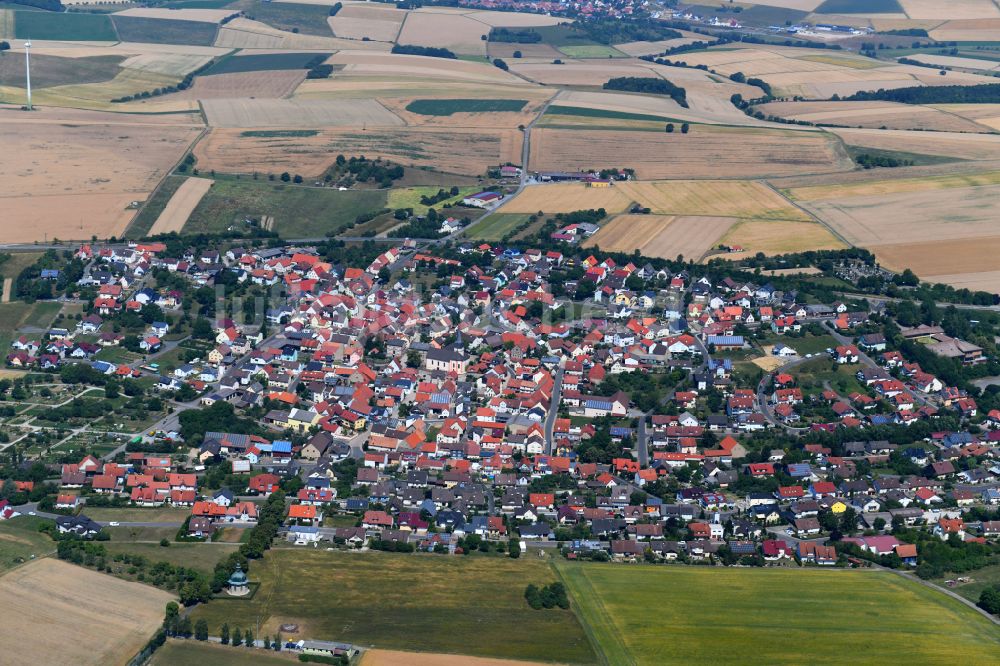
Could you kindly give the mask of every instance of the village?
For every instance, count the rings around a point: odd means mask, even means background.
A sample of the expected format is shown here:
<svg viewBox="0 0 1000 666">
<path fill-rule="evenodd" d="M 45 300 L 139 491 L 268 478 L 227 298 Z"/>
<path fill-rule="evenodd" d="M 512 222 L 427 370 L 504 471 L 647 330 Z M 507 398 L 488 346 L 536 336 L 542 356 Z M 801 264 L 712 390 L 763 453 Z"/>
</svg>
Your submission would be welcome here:
<svg viewBox="0 0 1000 666">
<path fill-rule="evenodd" d="M 89 507 L 179 507 L 190 513 L 182 523 L 188 537 L 207 539 L 224 526 L 254 527 L 260 501 L 280 489 L 290 501 L 280 535 L 293 545 L 456 553 L 558 548 L 569 559 L 920 567 L 922 539 L 994 545 L 1000 528 L 994 517 L 1000 502 L 1000 410 L 979 413 L 975 399 L 924 370 L 878 333 L 889 316 L 882 307 L 860 309 L 864 301 L 804 302 L 766 282 L 752 283 L 599 258 L 564 243 L 567 252 L 462 244 L 434 254 L 408 243 L 382 251 L 362 268 L 327 262 L 310 247 L 203 249 L 168 258 L 165 243 L 78 247 L 73 258 L 87 267 L 77 284 L 96 294 L 77 323 L 14 340 L 6 362 L 12 368 L 66 373 L 89 367 L 84 383 L 139 382 L 165 401 L 162 418 L 109 452 L 45 461 L 44 479 L 19 480 L 36 460 L 25 459 L 0 510 L 5 518 L 26 511 L 55 512 L 59 531 L 89 537 L 129 521 L 90 520 Z M 158 364 L 170 325 L 190 291 L 225 282 L 269 288 L 277 295 L 258 324 L 242 325 L 218 312 L 197 359 Z M 982 348 L 947 335 L 940 326 L 900 328 L 899 337 L 970 368 L 988 361 Z M 153 306 L 157 317 L 127 342 L 118 321 Z M 131 363 L 93 360 L 101 349 L 126 344 L 139 348 Z M 147 277 L 163 269 L 184 280 L 154 289 Z M 768 355 L 747 363 L 747 351 L 760 338 Z"/>
</svg>

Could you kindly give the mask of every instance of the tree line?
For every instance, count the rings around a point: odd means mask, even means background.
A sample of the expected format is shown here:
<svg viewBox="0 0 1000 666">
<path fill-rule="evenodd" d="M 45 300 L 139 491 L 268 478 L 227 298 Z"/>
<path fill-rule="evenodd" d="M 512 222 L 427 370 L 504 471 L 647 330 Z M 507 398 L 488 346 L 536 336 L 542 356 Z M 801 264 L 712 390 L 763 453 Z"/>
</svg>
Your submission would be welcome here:
<svg viewBox="0 0 1000 666">
<path fill-rule="evenodd" d="M 457 59 L 456 54 L 447 48 L 412 45 L 395 44 L 391 49 L 391 53 L 396 54 L 416 55 L 442 58 L 453 59 Z"/>
<path fill-rule="evenodd" d="M 983 84 L 966 86 L 957 85 L 951 86 L 918 86 L 894 89 L 890 90 L 882 89 L 875 91 L 861 91 L 847 97 L 839 98 L 835 94 L 833 100 L 842 99 L 846 101 L 892 101 L 906 104 L 977 103 L 1000 103 L 1000 84 Z"/>
<path fill-rule="evenodd" d="M 672 83 L 667 80 L 656 77 L 617 77 L 611 79 L 603 85 L 603 89 L 655 94 L 668 96 L 684 108 L 688 107 L 685 89 Z"/>
</svg>

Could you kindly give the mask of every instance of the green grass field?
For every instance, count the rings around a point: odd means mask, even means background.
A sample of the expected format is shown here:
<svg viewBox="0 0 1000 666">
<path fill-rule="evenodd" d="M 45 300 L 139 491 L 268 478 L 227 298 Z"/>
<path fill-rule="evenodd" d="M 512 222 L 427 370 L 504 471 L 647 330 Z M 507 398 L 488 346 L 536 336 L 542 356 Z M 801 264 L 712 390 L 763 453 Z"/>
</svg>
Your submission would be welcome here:
<svg viewBox="0 0 1000 666">
<path fill-rule="evenodd" d="M 42 256 L 43 252 L 8 252 L 10 258 L 0 264 L 0 277 L 15 279 L 24 269 L 33 264 Z"/>
<path fill-rule="evenodd" d="M 110 17 L 104 14 L 58 13 L 16 10 L 15 15 L 15 36 L 19 39 L 77 41 L 119 41 Z"/>
<path fill-rule="evenodd" d="M 308 129 L 299 130 L 291 129 L 286 130 L 248 130 L 241 132 L 240 137 L 247 137 L 272 138 L 283 138 L 306 137 L 314 136 L 318 134 L 320 130 Z"/>
<path fill-rule="evenodd" d="M 113 540 L 104 544 L 110 554 L 125 553 L 145 556 L 150 563 L 162 561 L 178 566 L 182 566 L 201 570 L 209 573 L 213 571 L 216 564 L 238 548 L 239 543 L 217 543 L 207 542 L 203 543 L 173 542 L 167 547 L 163 547 L 156 543 L 146 543 L 120 542 Z"/>
<path fill-rule="evenodd" d="M 867 154 L 873 157 L 877 157 L 894 158 L 898 160 L 908 160 L 912 162 L 914 166 L 940 164 L 952 162 L 965 161 L 960 158 L 909 152 L 877 149 L 860 146 L 845 145 L 849 154 L 853 159 L 863 154 Z"/>
<path fill-rule="evenodd" d="M 251 601 L 216 600 L 193 610 L 193 619 L 205 618 L 212 633 L 224 623 L 251 627 L 261 615 L 263 633 L 274 633 L 280 623 L 299 623 L 301 638 L 338 640 L 385 648 L 568 663 L 594 663 L 594 653 L 573 612 L 556 610 L 534 611 L 527 604 L 522 593 L 527 583 L 552 583 L 556 576 L 548 564 L 536 558 L 453 557 L 430 555 L 398 555 L 373 552 L 362 556 L 311 549 L 276 548 L 250 567 L 250 582 L 260 581 L 261 587 Z"/>
<path fill-rule="evenodd" d="M 592 637 L 601 645 L 609 664 L 716 664 L 727 654 L 740 664 L 838 664 L 846 661 L 875 664 L 899 663 L 904 654 L 908 664 L 952 663 L 993 664 L 1000 648 L 1000 634 L 991 622 L 947 596 L 893 574 L 871 571 L 622 566 L 558 564 L 558 568 Z"/>
<path fill-rule="evenodd" d="M 243 10 L 248 17 L 265 23 L 280 30 L 295 31 L 302 33 L 332 37 L 333 33 L 327 22 L 329 14 L 329 6 L 290 3 L 266 2 L 259 0 L 238 0 L 228 5 L 226 9 Z"/>
<path fill-rule="evenodd" d="M 479 224 L 473 224 L 463 236 L 471 240 L 481 240 L 494 241 L 499 240 L 519 226 L 527 221 L 530 215 L 526 214 L 511 214 L 497 213 L 489 216 L 486 220 Z"/>
<path fill-rule="evenodd" d="M 520 111 L 527 104 L 527 100 L 506 99 L 418 99 L 409 103 L 406 107 L 407 111 L 421 115 L 444 116 L 450 116 L 456 113 L 513 112 Z"/>
<path fill-rule="evenodd" d="M 467 186 L 459 188 L 459 194 L 429 206 L 420 203 L 421 196 L 431 197 L 437 194 L 440 189 L 450 190 L 450 187 L 419 186 L 407 188 L 396 188 L 389 191 L 387 205 L 390 209 L 412 208 L 415 214 L 421 215 L 425 213 L 430 206 L 438 210 L 461 201 L 463 197 L 476 192 L 478 188 Z"/>
<path fill-rule="evenodd" d="M 176 522 L 179 526 L 190 513 L 190 509 L 184 507 L 114 508 L 94 507 L 96 508 L 85 508 L 84 513 L 95 521 L 140 522 Z"/>
<path fill-rule="evenodd" d="M 204 74 L 211 75 L 229 73 L 239 73 L 257 71 L 290 70 L 303 69 L 307 63 L 318 57 L 325 60 L 331 53 L 299 52 L 283 53 L 256 54 L 230 57 L 221 59 Z"/>
<path fill-rule="evenodd" d="M 260 649 L 252 650 L 242 647 L 225 646 L 192 640 L 172 639 L 155 652 L 148 666 L 204 666 L 208 663 L 212 666 L 287 666 L 296 663 L 287 653 L 266 652 Z"/>
<path fill-rule="evenodd" d="M 363 190 L 341 191 L 300 186 L 262 180 L 254 181 L 246 178 L 241 180 L 229 179 L 218 179 L 193 212 L 184 228 L 187 233 L 206 231 L 213 232 L 223 231 L 233 225 L 242 229 L 244 219 L 249 217 L 258 219 L 265 214 L 276 219 L 274 228 L 283 238 L 305 238 L 337 233 L 363 213 L 379 210 L 385 206 L 386 195 L 385 191 Z"/>
<path fill-rule="evenodd" d="M 188 177 L 181 175 L 169 175 L 161 183 L 159 187 L 145 203 L 129 225 L 124 235 L 126 238 L 133 239 L 141 238 L 148 234 L 153 225 L 173 195 Z"/>
<path fill-rule="evenodd" d="M 1000 584 L 1000 565 L 991 565 L 974 571 L 958 574 L 949 574 L 941 578 L 931 581 L 936 584 L 947 589 L 945 581 L 955 579 L 959 577 L 967 577 L 971 579 L 970 583 L 961 584 L 949 589 L 974 603 L 978 601 L 983 590 L 995 584 Z"/>
<path fill-rule="evenodd" d="M 16 301 L 8 303 L 0 303 L 0 349 L 5 357 L 10 350 L 10 343 L 16 336 L 17 330 L 23 326 L 34 326 L 38 328 L 46 328 L 51 324 L 59 310 L 60 303 L 40 301 L 30 305 L 23 302 Z"/>
<path fill-rule="evenodd" d="M 287 666 L 296 663 L 288 654 L 268 652 L 259 649 L 251 650 L 244 647 L 225 646 L 192 640 L 171 639 L 162 647 L 155 652 L 148 666 L 204 666 L 208 663 L 212 666 Z"/>
<path fill-rule="evenodd" d="M 122 41 L 130 42 L 174 44 L 209 46 L 213 44 L 217 31 L 217 25 L 213 23 L 194 21 L 126 16 L 113 16 L 112 20 Z"/>
<path fill-rule="evenodd" d="M 55 544 L 47 534 L 38 532 L 38 525 L 44 520 L 37 517 L 22 515 L 0 523 L 0 574 L 11 569 L 32 558 L 45 556 L 55 552 Z"/>
<path fill-rule="evenodd" d="M 548 44 L 557 48 L 569 45 L 578 45 L 599 44 L 584 31 L 578 28 L 574 28 L 569 24 L 560 24 L 553 26 L 533 26 L 531 30 L 541 35 L 542 39 L 542 43 Z"/>
<path fill-rule="evenodd" d="M 557 47 L 559 51 L 570 57 L 586 59 L 591 58 L 628 57 L 627 55 L 616 49 L 610 46 L 599 44 L 582 44 L 578 45 L 569 45 Z"/>
</svg>

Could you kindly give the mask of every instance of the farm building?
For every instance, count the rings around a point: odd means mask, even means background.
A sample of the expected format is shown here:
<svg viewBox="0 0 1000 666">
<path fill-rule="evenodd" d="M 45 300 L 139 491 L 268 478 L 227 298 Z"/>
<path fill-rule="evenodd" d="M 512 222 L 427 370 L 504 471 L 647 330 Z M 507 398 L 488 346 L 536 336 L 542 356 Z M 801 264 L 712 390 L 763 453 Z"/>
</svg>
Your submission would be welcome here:
<svg viewBox="0 0 1000 666">
<path fill-rule="evenodd" d="M 484 191 L 469 196 L 464 198 L 462 204 L 482 208 L 486 208 L 498 202 L 503 198 L 502 194 L 496 192 Z"/>
</svg>

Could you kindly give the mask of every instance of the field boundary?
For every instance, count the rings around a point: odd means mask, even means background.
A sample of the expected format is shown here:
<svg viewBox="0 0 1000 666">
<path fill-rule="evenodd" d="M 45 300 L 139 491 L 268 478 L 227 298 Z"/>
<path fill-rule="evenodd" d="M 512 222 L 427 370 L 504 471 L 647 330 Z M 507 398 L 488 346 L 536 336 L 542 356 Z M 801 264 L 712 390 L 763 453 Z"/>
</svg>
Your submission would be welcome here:
<svg viewBox="0 0 1000 666">
<path fill-rule="evenodd" d="M 635 666 L 635 663 L 615 626 L 601 599 L 590 583 L 582 569 L 571 576 L 564 572 L 562 566 L 552 562 L 551 566 L 564 585 L 568 588 L 573 602 L 572 607 L 586 635 L 592 644 L 595 653 L 605 666 L 624 664 Z M 598 640 L 594 629 L 597 625 L 613 629 L 606 635 L 610 639 L 607 645 Z M 584 609 L 589 607 L 582 603 L 582 598 L 592 602 L 589 608 L 597 616 L 591 620 L 591 613 Z M 616 654 L 609 656 L 605 650 L 613 642 Z M 582 589 L 585 583 L 587 590 Z"/>
<path fill-rule="evenodd" d="M 784 195 L 774 186 L 767 180 L 762 180 L 757 182 L 759 182 L 787 201 L 793 206 L 797 208 L 807 215 L 812 221 L 819 224 L 829 231 L 835 238 L 843 243 L 848 247 L 856 247 L 855 244 L 850 242 L 840 233 L 826 222 L 802 206 L 796 201 Z"/>
</svg>

